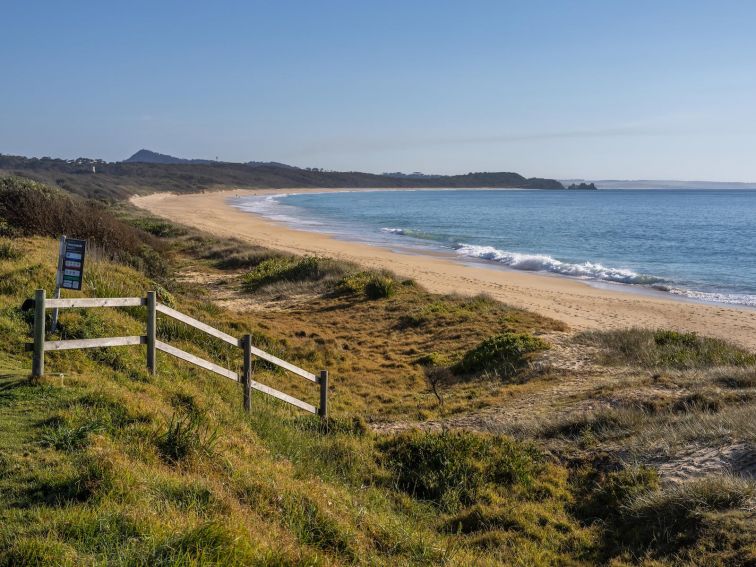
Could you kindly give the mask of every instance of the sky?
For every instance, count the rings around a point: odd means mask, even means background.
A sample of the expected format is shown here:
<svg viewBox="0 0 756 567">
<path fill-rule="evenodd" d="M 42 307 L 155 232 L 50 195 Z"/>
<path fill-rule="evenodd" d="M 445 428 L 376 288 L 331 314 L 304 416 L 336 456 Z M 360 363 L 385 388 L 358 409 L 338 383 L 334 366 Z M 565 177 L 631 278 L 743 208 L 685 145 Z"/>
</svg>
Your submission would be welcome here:
<svg viewBox="0 0 756 567">
<path fill-rule="evenodd" d="M 0 153 L 31 156 L 90 157 L 121 161 L 142 147 L 176 156 L 237 161 L 280 161 L 303 167 L 377 172 L 396 171 L 452 174 L 473 171 L 515 171 L 527 176 L 599 179 L 697 179 L 756 182 L 756 1 L 641 0 L 399 1 L 346 0 L 158 1 L 0 1 L 3 24 L 0 39 Z"/>
</svg>

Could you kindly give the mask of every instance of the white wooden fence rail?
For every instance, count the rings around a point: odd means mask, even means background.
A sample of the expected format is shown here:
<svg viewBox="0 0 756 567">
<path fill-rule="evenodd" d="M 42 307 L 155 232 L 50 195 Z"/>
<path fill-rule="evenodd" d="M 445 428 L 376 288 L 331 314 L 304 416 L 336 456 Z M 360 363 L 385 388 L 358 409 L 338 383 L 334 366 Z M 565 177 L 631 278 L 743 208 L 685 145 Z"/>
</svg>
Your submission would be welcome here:
<svg viewBox="0 0 756 567">
<path fill-rule="evenodd" d="M 45 290 L 36 290 L 34 301 L 35 316 L 33 333 L 34 341 L 30 346 L 33 351 L 32 376 L 39 377 L 44 376 L 45 353 L 62 350 L 135 345 L 145 344 L 147 348 L 147 368 L 153 375 L 157 369 L 156 351 L 161 351 L 232 380 L 241 382 L 243 386 L 243 406 L 246 411 L 251 411 L 251 388 L 262 392 L 304 410 L 326 418 L 328 413 L 328 371 L 323 369 L 318 376 L 252 345 L 252 337 L 248 334 L 239 339 L 183 313 L 157 302 L 155 291 L 148 292 L 146 297 L 108 298 L 47 299 Z M 129 336 L 49 341 L 45 340 L 45 315 L 47 309 L 115 307 L 132 307 L 147 306 L 146 334 L 142 336 Z M 157 313 L 161 313 L 243 350 L 243 371 L 241 375 L 233 371 L 161 341 L 157 340 Z M 271 387 L 252 380 L 252 355 L 320 385 L 320 405 L 317 407 Z"/>
</svg>

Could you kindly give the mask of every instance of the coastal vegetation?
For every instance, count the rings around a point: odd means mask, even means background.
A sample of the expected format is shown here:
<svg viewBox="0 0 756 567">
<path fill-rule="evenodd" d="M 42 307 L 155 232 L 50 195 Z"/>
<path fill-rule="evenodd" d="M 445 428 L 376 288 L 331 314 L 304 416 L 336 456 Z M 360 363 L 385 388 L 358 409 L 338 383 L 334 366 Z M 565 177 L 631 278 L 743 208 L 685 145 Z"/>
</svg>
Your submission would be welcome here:
<svg viewBox="0 0 756 567">
<path fill-rule="evenodd" d="M 400 277 L 328 258 L 297 257 L 237 241 L 220 239 L 146 215 L 123 204 L 97 205 L 26 180 L 0 180 L 0 339 L 0 565 L 48 564 L 195 565 L 748 565 L 756 561 L 753 410 L 756 397 L 756 360 L 752 353 L 724 341 L 670 330 L 638 329 L 574 334 L 564 324 L 488 298 L 433 294 Z M 330 369 L 332 416 L 326 421 L 303 415 L 271 398 L 254 394 L 251 414 L 242 412 L 238 384 L 162 356 L 156 376 L 146 373 L 142 346 L 51 353 L 45 378 L 28 380 L 31 313 L 22 306 L 38 287 L 53 288 L 57 247 L 55 229 L 88 239 L 97 251 L 85 268 L 85 296 L 140 296 L 155 288 L 163 301 L 233 335 L 251 333 L 256 344 L 307 369 Z M 143 333 L 144 307 L 62 312 L 56 339 Z M 180 324 L 160 320 L 159 339 L 235 370 L 241 365 L 239 353 Z M 259 362 L 254 378 L 316 404 L 313 390 Z M 99 221 L 48 228 L 60 211 L 97 213 Z M 15 207 L 21 198 L 34 204 L 33 219 Z"/>
<path fill-rule="evenodd" d="M 84 158 L 66 160 L 47 157 L 30 158 L 0 154 L 0 176 L 21 176 L 56 187 L 83 197 L 110 201 L 158 191 L 185 193 L 221 189 L 235 189 L 241 187 L 268 188 L 332 188 L 355 187 L 371 188 L 434 187 L 457 188 L 497 187 L 504 188 L 565 189 L 559 181 L 542 178 L 526 178 L 514 172 L 472 172 L 468 174 L 426 177 L 399 177 L 357 172 L 340 172 L 309 168 L 304 169 L 278 164 L 234 163 L 199 160 L 195 163 L 178 163 L 108 162 Z"/>
</svg>

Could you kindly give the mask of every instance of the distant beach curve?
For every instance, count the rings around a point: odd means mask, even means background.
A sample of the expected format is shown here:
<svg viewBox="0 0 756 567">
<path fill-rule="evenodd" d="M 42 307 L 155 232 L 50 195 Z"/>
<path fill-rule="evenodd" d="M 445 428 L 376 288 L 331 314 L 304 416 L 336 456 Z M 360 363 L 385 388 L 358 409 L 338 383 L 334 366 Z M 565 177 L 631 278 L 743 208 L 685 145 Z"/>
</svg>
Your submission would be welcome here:
<svg viewBox="0 0 756 567">
<path fill-rule="evenodd" d="M 336 236 L 291 228 L 293 219 L 282 217 L 275 220 L 232 206 L 231 202 L 240 197 L 261 197 L 279 194 L 303 194 L 317 192 L 312 190 L 245 190 L 180 195 L 162 193 L 132 198 L 132 203 L 155 214 L 220 236 L 233 237 L 286 252 L 327 256 L 353 261 L 374 268 L 387 269 L 414 280 L 433 292 L 471 294 L 486 293 L 504 302 L 563 321 L 575 329 L 602 329 L 632 327 L 671 328 L 729 339 L 749 348 L 756 348 L 756 310 L 745 305 L 706 304 L 673 299 L 669 294 L 643 292 L 632 286 L 597 286 L 578 279 L 560 277 L 524 269 L 501 269 L 472 261 L 475 256 L 492 259 L 506 252 L 467 243 L 468 249 L 446 254 L 432 247 L 426 249 L 396 247 L 390 242 L 361 242 L 346 233 Z M 594 267 L 604 271 L 597 279 L 609 282 L 648 277 L 620 268 Z M 501 263 L 508 265 L 518 262 L 542 262 L 536 269 L 550 269 L 542 263 L 554 262 L 553 258 L 512 256 Z M 386 226 L 386 236 L 400 235 L 403 228 Z M 554 264 L 553 273 L 563 269 L 569 276 L 576 268 Z M 341 192 L 331 189 L 320 191 Z"/>
</svg>

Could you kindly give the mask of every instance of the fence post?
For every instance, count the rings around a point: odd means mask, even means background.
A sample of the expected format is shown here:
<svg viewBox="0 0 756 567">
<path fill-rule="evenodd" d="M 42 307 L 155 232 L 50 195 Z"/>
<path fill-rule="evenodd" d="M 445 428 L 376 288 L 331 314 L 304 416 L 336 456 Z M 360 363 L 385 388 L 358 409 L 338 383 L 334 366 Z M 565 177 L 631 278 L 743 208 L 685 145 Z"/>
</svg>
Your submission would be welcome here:
<svg viewBox="0 0 756 567">
<path fill-rule="evenodd" d="M 147 367 L 149 372 L 154 375 L 156 372 L 156 330 L 157 322 L 156 299 L 156 295 L 155 291 L 147 291 L 147 327 L 146 334 L 147 356 Z"/>
<path fill-rule="evenodd" d="M 243 370 L 242 377 L 243 399 L 243 408 L 245 412 L 250 413 L 251 409 L 251 384 L 252 362 L 251 346 L 252 338 L 250 334 L 245 334 L 242 339 L 243 353 Z"/>
<path fill-rule="evenodd" d="M 46 293 L 44 289 L 39 289 L 35 291 L 35 303 L 34 326 L 33 333 L 34 339 L 32 369 L 32 377 L 37 378 L 44 376 L 44 352 L 45 330 L 45 319 L 46 309 L 45 305 L 46 297 Z"/>
<path fill-rule="evenodd" d="M 320 406 L 318 410 L 318 415 L 324 419 L 328 417 L 328 402 L 327 398 L 328 382 L 328 370 L 322 370 L 320 374 L 319 385 L 320 383 Z"/>
</svg>

